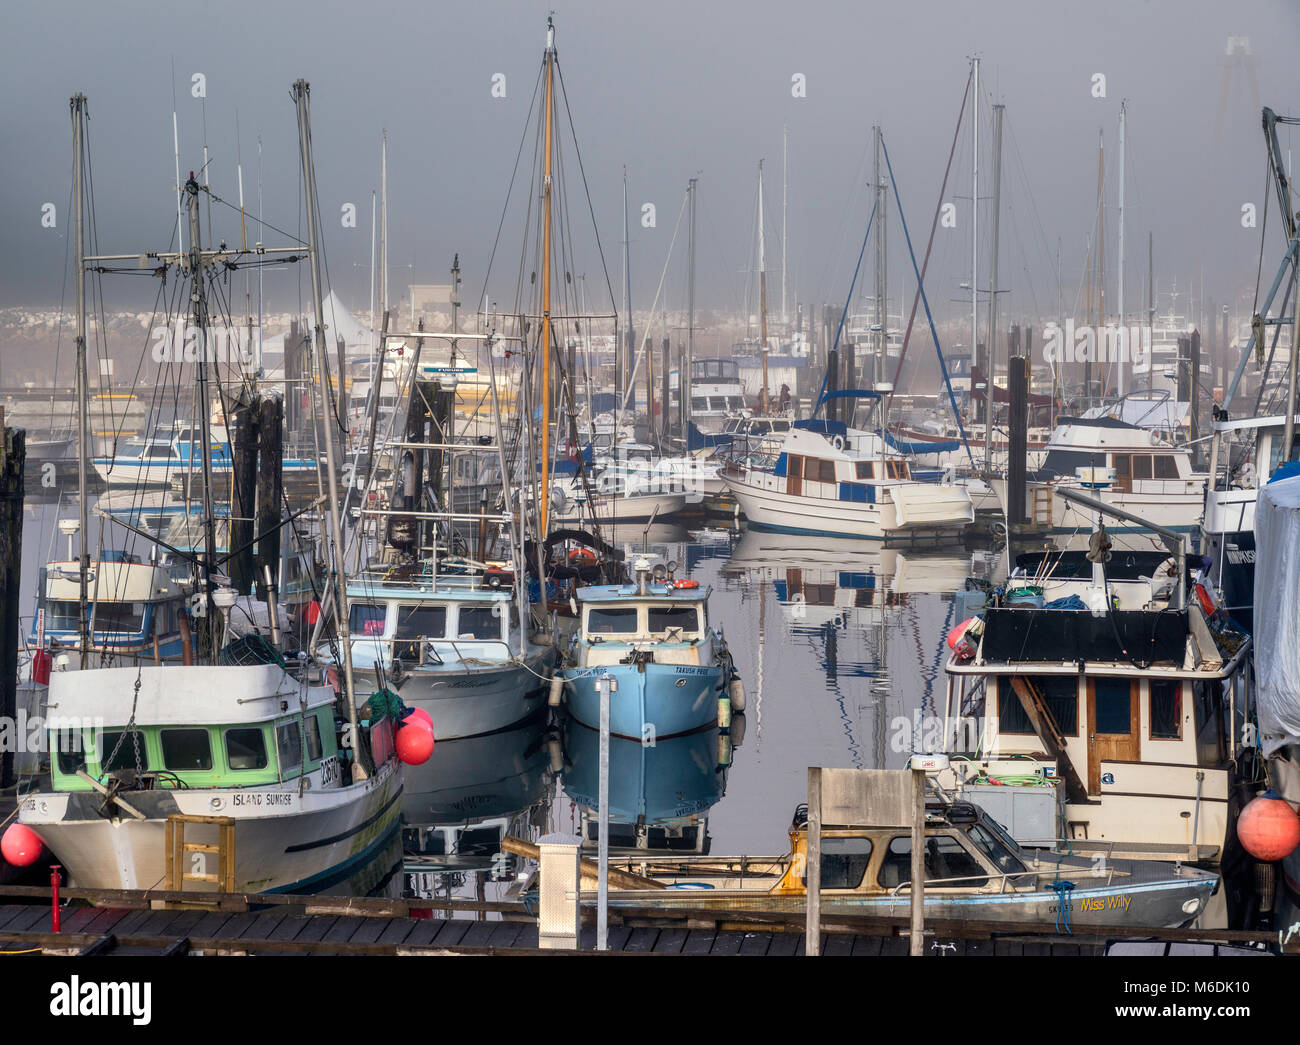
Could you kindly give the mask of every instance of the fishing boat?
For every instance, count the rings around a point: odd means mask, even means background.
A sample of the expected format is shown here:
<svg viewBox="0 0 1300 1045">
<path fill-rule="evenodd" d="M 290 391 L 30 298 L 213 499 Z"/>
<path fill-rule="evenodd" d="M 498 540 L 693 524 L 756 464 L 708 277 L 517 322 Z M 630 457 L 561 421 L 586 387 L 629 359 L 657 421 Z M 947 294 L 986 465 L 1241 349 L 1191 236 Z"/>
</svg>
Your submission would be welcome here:
<svg viewBox="0 0 1300 1045">
<path fill-rule="evenodd" d="M 73 887 L 103 889 L 169 888 L 169 869 L 177 875 L 168 844 L 178 830 L 191 843 L 205 843 L 216 848 L 187 857 L 184 882 L 171 876 L 172 887 L 195 881 L 238 892 L 318 892 L 340 885 L 382 851 L 397 832 L 402 779 L 392 752 L 391 722 L 372 722 L 364 738 L 376 770 L 365 778 L 351 776 L 334 718 L 335 691 L 300 666 L 273 658 L 268 663 L 57 670 L 51 674 L 49 692 L 51 788 L 30 793 L 19 808 L 19 822 L 33 829 L 66 870 Z"/>
<path fill-rule="evenodd" d="M 729 710 L 743 711 L 743 692 L 722 633 L 710 625 L 707 609 L 711 589 L 694 580 L 675 577 L 675 563 L 652 565 L 644 556 L 633 563 L 634 585 L 591 585 L 576 589 L 581 619 L 554 685 L 552 701 L 563 700 L 573 718 L 591 728 L 601 727 L 601 700 L 598 679 L 608 676 L 614 684 L 610 702 L 610 730 L 613 735 L 640 740 L 669 738 L 719 724 L 719 701 L 729 701 Z"/>
<path fill-rule="evenodd" d="M 163 566 L 142 562 L 130 553 L 105 551 L 89 565 L 86 624 L 89 649 L 99 657 L 120 658 L 137 663 L 179 662 L 189 641 L 189 629 L 186 617 L 188 589 L 176 581 Z M 41 595 L 31 637 L 34 647 L 50 656 L 61 650 L 76 650 L 81 642 L 80 567 L 73 561 L 52 561 L 42 569 Z"/>
<path fill-rule="evenodd" d="M 755 459 L 753 455 L 725 466 L 722 472 L 724 482 L 741 507 L 751 526 L 780 532 L 931 543 L 957 539 L 975 518 L 970 497 L 961 487 L 914 481 L 905 458 L 889 449 L 879 434 L 849 427 L 844 421 L 815 418 L 794 422 L 775 458 Z M 880 393 L 857 390 L 827 394 L 822 400 L 849 396 L 879 400 Z"/>
<path fill-rule="evenodd" d="M 216 567 L 209 415 L 209 361 L 201 358 L 194 370 L 198 440 L 192 444 L 195 471 L 201 475 L 205 553 L 194 561 L 194 594 L 184 610 L 174 605 L 179 589 L 161 568 L 101 559 L 92 579 L 86 529 L 87 422 L 84 390 L 79 405 L 80 554 L 76 568 L 79 638 L 76 651 L 54 657 L 48 690 L 50 784 L 27 793 L 18 809 L 18 825 L 37 834 L 77 887 L 103 889 L 207 889 L 231 892 L 307 892 L 372 886 L 391 877 L 373 866 L 396 840 L 402 782 L 392 727 L 402 707 L 385 694 L 358 707 L 350 664 L 339 679 L 306 653 L 287 659 L 275 646 L 277 630 L 231 639 L 238 592 L 219 583 Z M 183 185 L 180 207 L 188 209 L 188 246 L 177 252 L 151 253 L 157 265 L 181 271 L 195 329 L 208 336 L 208 283 L 245 258 L 240 250 L 201 248 L 200 186 L 192 175 Z M 83 236 L 86 99 L 73 98 L 75 251 L 79 388 L 86 389 L 84 277 L 93 260 L 85 257 Z M 93 649 L 85 626 L 95 582 L 119 598 L 131 642 L 126 649 Z M 148 663 L 146 621 L 164 627 L 175 610 L 183 664 Z M 314 189 L 308 188 L 308 251 L 314 276 L 317 344 L 324 329 Z M 307 83 L 294 83 L 305 184 L 314 186 Z M 323 428 L 333 535 L 341 534 L 332 423 Z M 338 540 L 332 542 L 337 577 L 347 577 Z M 259 248 L 257 255 L 288 253 L 290 248 Z M 335 605 L 346 605 L 336 588 Z"/>
<path fill-rule="evenodd" d="M 1200 914 L 1219 883 L 1218 875 L 1181 864 L 1117 858 L 1099 862 L 1086 857 L 1024 851 L 995 820 L 971 803 L 936 798 L 926 801 L 924 910 L 926 920 L 995 922 L 1007 925 L 1054 923 L 1073 931 L 1093 925 L 1189 926 Z M 642 876 L 645 888 L 611 874 L 608 905 L 615 908 L 803 914 L 807 903 L 807 807 L 798 806 L 789 829 L 789 852 L 779 857 L 694 857 L 676 854 L 656 861 L 645 856 L 611 858 L 610 868 Z M 821 830 L 820 900 L 823 917 L 842 915 L 905 917 L 911 907 L 911 825 L 906 815 L 880 816 L 861 824 Z M 596 901 L 584 892 L 583 903 Z"/>
<path fill-rule="evenodd" d="M 355 669 L 373 673 L 407 704 L 430 713 L 437 741 L 478 736 L 514 725 L 538 713 L 545 706 L 545 683 L 555 658 L 555 646 L 530 634 L 527 619 L 522 627 L 512 576 L 500 568 L 457 573 L 446 565 L 438 572 L 432 564 L 411 563 L 386 567 L 375 564 L 355 576 L 349 585 L 351 658 Z"/>
</svg>

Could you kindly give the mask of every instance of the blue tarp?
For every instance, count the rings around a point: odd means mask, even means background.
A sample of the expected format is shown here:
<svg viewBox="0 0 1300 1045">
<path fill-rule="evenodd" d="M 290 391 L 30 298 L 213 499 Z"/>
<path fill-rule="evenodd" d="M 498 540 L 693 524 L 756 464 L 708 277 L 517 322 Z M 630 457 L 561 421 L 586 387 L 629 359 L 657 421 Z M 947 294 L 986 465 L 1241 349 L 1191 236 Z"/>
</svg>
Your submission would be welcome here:
<svg viewBox="0 0 1300 1045">
<path fill-rule="evenodd" d="M 693 422 L 688 422 L 688 430 L 687 449 L 692 451 L 706 448 L 731 445 L 733 438 L 733 434 L 706 434 L 700 431 Z"/>
<path fill-rule="evenodd" d="M 962 445 L 960 441 L 948 441 L 934 442 L 900 440 L 887 430 L 884 437 L 887 444 L 906 456 L 913 456 L 936 453 L 953 452 L 959 450 Z"/>
</svg>

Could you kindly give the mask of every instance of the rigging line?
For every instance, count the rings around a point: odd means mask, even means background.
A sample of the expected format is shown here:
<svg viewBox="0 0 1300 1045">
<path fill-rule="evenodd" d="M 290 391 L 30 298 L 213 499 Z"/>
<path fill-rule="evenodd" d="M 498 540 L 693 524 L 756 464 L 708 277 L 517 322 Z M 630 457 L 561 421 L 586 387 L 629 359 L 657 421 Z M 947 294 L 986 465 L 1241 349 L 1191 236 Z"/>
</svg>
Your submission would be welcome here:
<svg viewBox="0 0 1300 1045">
<path fill-rule="evenodd" d="M 975 468 L 972 452 L 964 430 L 964 425 L 955 397 L 928 301 L 923 288 L 923 281 L 920 274 L 901 202 L 901 197 L 896 179 L 892 170 L 892 165 L 883 132 L 880 132 L 881 148 L 886 162 L 890 184 L 892 188 L 914 272 L 919 286 L 940 365 L 940 370 L 947 388 L 950 403 L 971 467 Z"/>
<path fill-rule="evenodd" d="M 587 178 L 573 120 L 558 56 L 555 59 L 555 69 L 560 87 L 571 137 L 573 141 L 591 221 L 602 268 L 611 302 L 615 299 L 612 284 L 596 221 Z"/>
<path fill-rule="evenodd" d="M 843 332 L 848 312 L 867 245 L 877 209 L 877 203 L 873 202 L 863 239 L 862 245 L 836 333 L 834 341 L 831 347 L 832 352 L 838 351 L 839 341 Z M 814 410 L 814 415 L 820 409 L 827 391 L 830 369 L 828 363 L 824 373 L 822 384 Z"/>
<path fill-rule="evenodd" d="M 627 411 L 629 397 L 634 393 L 635 381 L 643 359 L 648 351 L 653 351 L 651 343 L 651 333 L 654 327 L 654 316 L 657 310 L 682 220 L 689 200 L 689 195 L 684 195 L 682 204 L 677 217 L 664 266 L 650 312 L 651 317 L 647 325 L 642 345 L 632 363 L 631 373 L 628 377 L 621 410 Z M 653 418 L 651 424 L 653 428 Z"/>
<path fill-rule="evenodd" d="M 497 230 L 484 274 L 482 287 L 478 299 L 480 308 L 486 296 L 492 268 L 502 233 L 518 171 L 524 143 L 527 139 L 527 131 L 536 107 L 537 96 L 542 77 L 543 62 L 537 77 L 511 175 Z"/>
<path fill-rule="evenodd" d="M 921 267 L 919 280 L 923 280 L 927 272 L 948 182 L 962 125 L 973 76 L 973 65 L 966 84 L 946 168 L 934 214 L 924 259 Z M 897 366 L 892 380 L 894 388 L 897 389 L 908 348 L 921 295 L 920 281 L 914 296 Z"/>
</svg>

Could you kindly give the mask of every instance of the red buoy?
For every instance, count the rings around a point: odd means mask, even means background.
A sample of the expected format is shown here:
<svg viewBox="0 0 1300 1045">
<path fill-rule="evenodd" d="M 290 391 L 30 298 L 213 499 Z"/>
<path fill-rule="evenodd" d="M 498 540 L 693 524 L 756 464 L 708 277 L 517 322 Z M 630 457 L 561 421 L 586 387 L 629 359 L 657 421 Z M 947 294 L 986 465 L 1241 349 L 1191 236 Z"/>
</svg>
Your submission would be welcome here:
<svg viewBox="0 0 1300 1045">
<path fill-rule="evenodd" d="M 1259 795 L 1246 805 L 1238 817 L 1237 834 L 1244 849 L 1260 862 L 1275 862 L 1289 855 L 1300 845 L 1300 815 L 1271 789 Z"/>
<path fill-rule="evenodd" d="M 433 722 L 430 714 L 422 708 L 415 707 L 410 709 L 410 713 L 402 720 L 402 726 L 418 725 L 428 729 L 432 734 L 433 730 Z"/>
<path fill-rule="evenodd" d="M 13 823 L 5 831 L 0 840 L 0 853 L 6 862 L 15 867 L 27 867 L 35 863 L 41 855 L 43 844 L 39 836 L 27 826 L 19 823 Z"/>
<path fill-rule="evenodd" d="M 434 749 L 434 737 L 432 731 L 417 725 L 412 726 L 404 726 L 398 730 L 396 738 L 396 748 L 399 758 L 407 765 L 421 765 L 429 759 Z"/>
</svg>

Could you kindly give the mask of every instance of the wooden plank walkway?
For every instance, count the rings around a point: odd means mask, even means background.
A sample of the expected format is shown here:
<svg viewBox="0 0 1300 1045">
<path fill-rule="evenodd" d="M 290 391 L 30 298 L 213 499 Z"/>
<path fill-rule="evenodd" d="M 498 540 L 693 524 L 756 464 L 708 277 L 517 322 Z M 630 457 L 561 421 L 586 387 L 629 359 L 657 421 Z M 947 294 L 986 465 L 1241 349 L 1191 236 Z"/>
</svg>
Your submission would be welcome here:
<svg viewBox="0 0 1300 1045">
<path fill-rule="evenodd" d="M 322 914 L 307 915 L 284 909 L 254 913 L 80 908 L 64 915 L 61 935 L 50 933 L 50 911 L 42 905 L 0 905 L 0 953 L 41 949 L 48 953 L 181 956 L 189 953 L 374 954 L 458 953 L 462 954 L 555 953 L 538 951 L 538 929 L 532 922 L 462 918 L 393 918 Z M 611 951 L 616 954 L 730 956 L 803 956 L 804 935 L 787 931 L 611 925 L 608 936 Z M 1025 953 L 1032 947 L 1041 954 L 1097 954 L 1103 942 L 1071 939 L 1026 941 L 1008 938 L 989 941 L 956 941 L 950 955 L 1004 955 Z M 838 932 L 825 937 L 825 956 L 906 955 L 906 939 Z M 594 953 L 595 930 L 586 927 L 580 936 L 581 953 Z"/>
</svg>

